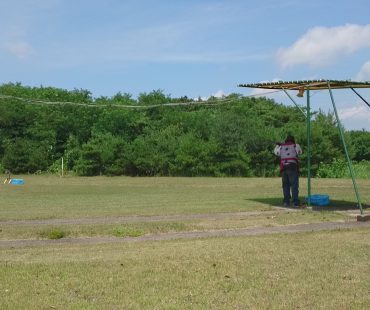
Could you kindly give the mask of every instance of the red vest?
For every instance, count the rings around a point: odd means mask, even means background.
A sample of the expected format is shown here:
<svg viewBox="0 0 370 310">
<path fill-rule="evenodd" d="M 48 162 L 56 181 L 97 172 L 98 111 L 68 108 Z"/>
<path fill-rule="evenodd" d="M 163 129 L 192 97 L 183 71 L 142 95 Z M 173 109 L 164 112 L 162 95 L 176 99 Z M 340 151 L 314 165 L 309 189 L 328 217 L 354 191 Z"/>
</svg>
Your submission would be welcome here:
<svg viewBox="0 0 370 310">
<path fill-rule="evenodd" d="M 285 166 L 287 166 L 291 164 L 296 164 L 298 167 L 298 155 L 296 149 L 296 144 L 294 143 L 289 142 L 287 143 L 281 144 L 280 149 L 280 171 L 282 171 L 283 170 Z"/>
</svg>

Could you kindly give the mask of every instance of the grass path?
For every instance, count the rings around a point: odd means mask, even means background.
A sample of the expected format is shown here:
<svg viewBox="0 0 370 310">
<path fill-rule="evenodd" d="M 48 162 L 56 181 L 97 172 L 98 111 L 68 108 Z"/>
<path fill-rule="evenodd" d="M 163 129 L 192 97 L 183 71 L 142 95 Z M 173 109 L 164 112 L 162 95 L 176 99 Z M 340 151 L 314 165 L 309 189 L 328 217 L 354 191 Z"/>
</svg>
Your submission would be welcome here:
<svg viewBox="0 0 370 310">
<path fill-rule="evenodd" d="M 351 221 L 323 222 L 319 223 L 313 223 L 295 224 L 272 227 L 260 227 L 233 229 L 226 229 L 202 231 L 172 232 L 157 234 L 147 235 L 136 237 L 127 237 L 123 238 L 115 237 L 100 237 L 78 238 L 66 238 L 54 240 L 45 239 L 41 240 L 22 239 L 16 240 L 0 240 L 0 248 L 15 247 L 40 246 L 54 244 L 64 244 L 68 243 L 73 244 L 85 244 L 134 242 L 145 241 L 157 241 L 183 239 L 199 238 L 222 237 L 250 236 L 266 234 L 287 233 L 292 233 L 316 231 L 326 231 L 342 229 L 359 228 L 370 228 L 370 222 L 357 222 L 353 220 Z"/>
<path fill-rule="evenodd" d="M 78 224 L 95 224 L 118 223 L 145 222 L 170 221 L 177 220 L 183 220 L 219 218 L 224 218 L 225 216 L 232 217 L 268 215 L 273 215 L 278 213 L 291 212 L 296 212 L 299 210 L 289 209 L 281 209 L 283 208 L 272 211 L 261 211 L 239 212 L 218 213 L 206 214 L 189 214 L 169 215 L 147 216 L 137 216 L 93 217 L 70 219 L 57 219 L 35 220 L 16 220 L 0 221 L 0 225 L 37 225 Z"/>
</svg>

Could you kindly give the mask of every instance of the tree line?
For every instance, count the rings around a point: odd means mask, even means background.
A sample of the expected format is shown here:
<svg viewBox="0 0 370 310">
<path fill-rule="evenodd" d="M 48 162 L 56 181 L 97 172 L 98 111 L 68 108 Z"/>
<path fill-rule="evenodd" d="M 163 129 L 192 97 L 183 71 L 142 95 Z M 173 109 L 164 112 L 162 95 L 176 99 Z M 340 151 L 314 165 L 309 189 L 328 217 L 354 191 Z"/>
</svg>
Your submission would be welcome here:
<svg viewBox="0 0 370 310">
<path fill-rule="evenodd" d="M 60 169 L 62 157 L 66 170 L 81 176 L 106 175 L 150 176 L 273 176 L 278 175 L 278 160 L 272 153 L 275 143 L 283 140 L 288 133 L 293 134 L 305 153 L 301 156 L 301 173 L 306 175 L 306 118 L 297 107 L 285 106 L 267 98 L 250 98 L 232 94 L 222 99 L 211 98 L 195 103 L 187 97 L 173 98 L 160 90 L 140 94 L 136 100 L 128 93 L 118 93 L 111 97 L 93 98 L 90 91 L 77 89 L 70 91 L 52 87 L 28 87 L 16 82 L 0 85 L 0 169 L 17 173 L 56 172 Z M 312 171 L 315 176 L 321 165 L 327 165 L 336 160 L 345 158 L 334 114 L 315 111 L 312 122 Z M 345 131 L 345 136 L 351 158 L 356 161 L 370 161 L 370 131 Z"/>
</svg>

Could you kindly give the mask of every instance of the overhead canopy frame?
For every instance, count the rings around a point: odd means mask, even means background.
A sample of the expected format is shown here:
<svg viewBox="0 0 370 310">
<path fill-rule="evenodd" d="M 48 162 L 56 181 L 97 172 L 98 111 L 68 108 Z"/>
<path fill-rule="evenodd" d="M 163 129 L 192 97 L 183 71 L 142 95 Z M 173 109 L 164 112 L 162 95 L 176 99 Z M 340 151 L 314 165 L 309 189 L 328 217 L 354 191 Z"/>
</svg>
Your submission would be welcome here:
<svg viewBox="0 0 370 310">
<path fill-rule="evenodd" d="M 311 189 L 311 123 L 310 90 L 329 90 L 331 100 L 336 118 L 339 131 L 346 157 L 354 188 L 358 204 L 361 214 L 363 214 L 363 210 L 360 195 L 357 186 L 351 160 L 349 156 L 341 123 L 339 118 L 332 91 L 332 89 L 351 89 L 357 95 L 370 107 L 369 103 L 353 88 L 370 88 L 370 82 L 366 82 L 346 80 L 331 80 L 321 79 L 319 80 L 284 81 L 263 83 L 239 84 L 238 87 L 283 90 L 287 95 L 306 117 L 307 131 L 307 160 L 308 182 L 307 192 L 308 196 L 307 202 L 310 207 Z M 297 90 L 298 92 L 297 97 L 303 97 L 306 91 L 307 102 L 306 111 L 305 113 L 289 94 L 286 90 Z"/>
<path fill-rule="evenodd" d="M 330 89 L 359 88 L 370 88 L 370 82 L 361 82 L 346 80 L 327 80 L 321 79 L 319 80 L 312 80 L 290 81 L 283 81 L 263 83 L 243 84 L 239 84 L 238 87 L 260 88 L 267 89 L 275 89 L 279 90 L 283 89 L 290 90 L 298 90 L 302 88 L 312 90 L 324 90 L 329 88 L 328 83 L 330 83 Z"/>
</svg>

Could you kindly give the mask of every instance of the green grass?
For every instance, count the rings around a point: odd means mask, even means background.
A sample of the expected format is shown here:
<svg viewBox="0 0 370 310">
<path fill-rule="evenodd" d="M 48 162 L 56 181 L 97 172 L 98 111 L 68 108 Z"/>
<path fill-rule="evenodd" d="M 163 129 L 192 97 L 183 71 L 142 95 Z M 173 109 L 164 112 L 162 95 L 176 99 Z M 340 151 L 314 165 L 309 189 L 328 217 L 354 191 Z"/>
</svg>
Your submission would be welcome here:
<svg viewBox="0 0 370 310">
<path fill-rule="evenodd" d="M 131 228 L 123 226 L 119 227 L 115 227 L 113 230 L 113 235 L 117 237 L 136 237 L 140 236 L 144 234 L 144 231 L 136 228 Z"/>
<path fill-rule="evenodd" d="M 247 200 L 255 197 L 271 195 L 271 191 L 273 187 L 276 197 L 280 195 L 279 180 L 270 179 L 267 183 L 262 179 L 226 178 L 159 178 L 99 177 L 83 178 L 71 177 L 61 178 L 54 176 L 24 176 L 26 184 L 22 186 L 2 185 L 2 197 L 0 213 L 0 220 L 20 219 L 36 219 L 67 218 L 128 215 L 149 215 L 227 212 L 252 210 L 271 209 L 270 206 Z"/>
<path fill-rule="evenodd" d="M 40 237 L 54 240 L 56 239 L 60 239 L 64 237 L 65 237 L 65 233 L 62 229 L 56 228 L 52 228 L 48 229 L 45 229 L 39 233 Z"/>
<path fill-rule="evenodd" d="M 0 309 L 7 309 L 197 309 L 370 309 L 369 285 L 370 281 L 370 229 L 326 232 L 271 235 L 248 237 L 220 238 L 97 245 L 53 245 L 42 247 L 0 250 Z"/>
<path fill-rule="evenodd" d="M 116 216 L 139 215 L 199 214 L 204 213 L 230 212 L 264 210 L 272 210 L 271 204 L 280 205 L 281 201 L 281 178 L 164 178 L 97 177 L 85 178 L 71 177 L 61 178 L 54 176 L 22 176 L 27 181 L 25 185 L 1 185 L 0 220 L 16 220 Z M 341 200 L 354 205 L 356 200 L 351 180 L 345 179 L 312 179 L 312 193 L 325 193 L 330 195 L 332 199 Z M 358 184 L 363 201 L 370 204 L 370 180 L 358 180 Z M 306 179 L 301 178 L 301 196 L 306 196 Z"/>
<path fill-rule="evenodd" d="M 370 309 L 370 303 L 370 228 L 348 230 L 222 238 L 224 237 L 183 240 L 99 244 L 47 243 L 42 246 L 0 247 L 0 309 L 238 309 Z M 19 223 L 1 223 L 0 239 L 54 239 L 77 237 L 107 236 L 121 238 L 170 232 L 240 228 L 344 220 L 349 216 L 331 211 L 311 211 L 262 213 L 251 216 L 231 213 L 243 211 L 273 211 L 281 202 L 281 180 L 277 178 L 132 178 L 125 177 L 61 178 L 50 176 L 23 176 L 27 183 L 22 186 L 1 185 L 0 221 L 15 220 Z M 353 207 L 356 203 L 351 180 L 339 179 L 312 179 L 312 193 L 328 193 L 336 206 Z M 148 221 L 138 220 L 125 223 L 104 221 L 95 223 L 43 224 L 22 223 L 21 220 L 44 219 L 106 219 L 110 217 L 142 215 L 186 215 L 207 213 L 205 217 Z M 370 180 L 359 180 L 358 184 L 363 202 L 370 204 Z M 306 180 L 301 178 L 301 197 L 306 195 Z"/>
<path fill-rule="evenodd" d="M 301 212 L 296 212 L 267 214 L 267 215 L 262 214 L 253 216 L 242 215 L 236 216 L 231 214 L 220 217 L 211 217 L 187 220 L 169 221 L 141 222 L 114 224 L 79 224 L 53 225 L 40 225 L 36 224 L 20 225 L 7 224 L 2 226 L 0 234 L 0 240 L 13 239 L 57 239 L 65 237 L 88 237 L 111 236 L 122 237 L 131 236 L 137 236 L 170 232 L 191 231 L 195 230 L 202 231 L 216 229 L 227 229 L 265 226 L 270 227 L 291 224 L 311 223 L 329 221 L 349 220 L 348 216 L 344 214 L 333 213 L 329 212 L 314 212 L 310 210 L 306 210 Z"/>
<path fill-rule="evenodd" d="M 127 216 L 209 214 L 207 218 L 179 219 L 173 219 L 151 222 L 114 223 L 109 221 L 93 224 L 55 224 L 43 225 L 30 223 L 18 225 L 3 223 L 0 228 L 0 239 L 48 239 L 70 237 L 118 236 L 123 237 L 179 231 L 239 228 L 258 226 L 271 226 L 339 220 L 346 220 L 348 216 L 332 212 L 314 212 L 307 210 L 296 213 L 277 213 L 272 215 L 234 216 L 231 212 L 250 211 L 274 211 L 273 205 L 281 205 L 281 180 L 277 178 L 136 178 L 122 177 L 112 178 L 104 177 L 82 178 L 46 176 L 23 176 L 27 183 L 22 186 L 1 185 L 2 197 L 0 211 L 0 221 L 14 220 L 59 219 L 104 218 L 108 217 Z M 339 207 L 354 207 L 356 203 L 351 181 L 342 179 L 312 179 L 312 193 L 325 193 L 336 199 L 335 204 Z M 369 180 L 359 180 L 359 186 L 363 201 L 370 201 Z M 301 196 L 305 195 L 306 180 L 301 178 Z M 211 217 L 220 212 L 226 213 L 221 217 Z"/>
<path fill-rule="evenodd" d="M 147 234 L 154 234 L 179 231 L 187 231 L 195 229 L 195 225 L 189 222 L 185 223 L 181 222 L 173 222 L 143 222 L 119 224 L 71 224 L 54 226 L 56 225 L 11 225 L 2 225 L 0 236 L 0 240 L 15 239 L 59 239 L 65 237 L 73 238 L 80 237 L 90 237 L 111 236 L 122 237 L 131 236 L 129 237 L 139 236 Z"/>
</svg>

